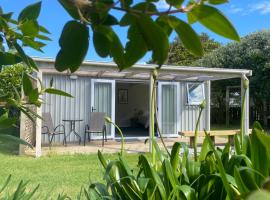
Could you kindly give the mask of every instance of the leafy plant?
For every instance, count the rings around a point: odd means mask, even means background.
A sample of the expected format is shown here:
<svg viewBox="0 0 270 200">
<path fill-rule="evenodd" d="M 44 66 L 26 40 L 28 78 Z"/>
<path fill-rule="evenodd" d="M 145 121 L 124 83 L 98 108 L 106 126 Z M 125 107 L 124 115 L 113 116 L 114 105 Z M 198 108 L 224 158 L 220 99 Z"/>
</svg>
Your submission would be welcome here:
<svg viewBox="0 0 270 200">
<path fill-rule="evenodd" d="M 195 1 L 187 0 L 176 1 L 170 0 L 165 1 L 169 5 L 169 9 L 165 11 L 157 10 L 156 1 L 143 1 L 137 2 L 130 0 L 113 1 L 113 0 L 92 1 L 84 0 L 58 0 L 60 3 L 73 19 L 66 23 L 59 40 L 59 44 L 61 48 L 57 56 L 55 66 L 58 71 L 70 70 L 72 72 L 76 71 L 85 57 L 89 46 L 89 40 L 93 38 L 94 47 L 97 53 L 101 57 L 112 57 L 120 70 L 123 70 L 130 67 L 142 58 L 148 51 L 152 52 L 152 61 L 160 67 L 166 62 L 169 49 L 169 41 L 168 39 L 173 31 L 177 34 L 186 49 L 195 55 L 200 56 L 203 54 L 203 50 L 200 39 L 190 24 L 198 22 L 212 31 L 224 37 L 234 40 L 239 41 L 239 37 L 236 31 L 228 19 L 214 6 L 225 3 L 228 1 L 198 0 Z M 123 28 L 128 29 L 127 37 L 128 41 L 123 45 L 114 29 L 116 26 Z M 113 16 L 113 11 L 123 12 L 122 18 L 118 19 Z M 188 18 L 188 23 L 179 18 L 180 14 L 186 14 Z M 89 27 L 94 34 L 90 35 Z M 69 49 L 74 49 L 71 55 Z"/>
<path fill-rule="evenodd" d="M 10 174 L 4 183 L 3 186 L 0 187 L 0 199 L 3 200 L 11 200 L 20 199 L 29 200 L 35 198 L 33 197 L 38 198 L 35 196 L 37 191 L 39 187 L 39 185 L 34 188 L 33 190 L 29 190 L 26 188 L 28 183 L 29 182 L 20 181 L 20 182 L 17 187 L 14 191 L 10 191 L 8 187 L 9 184 L 11 180 L 11 176 Z"/>
<path fill-rule="evenodd" d="M 49 88 L 44 88 L 40 80 L 36 80 L 31 75 L 32 72 L 37 72 L 38 68 L 32 58 L 25 54 L 23 47 L 28 47 L 38 51 L 42 52 L 42 49 L 45 45 L 44 41 L 50 40 L 47 36 L 50 32 L 39 24 L 37 20 L 39 16 L 41 8 L 41 1 L 28 6 L 21 11 L 17 19 L 12 18 L 14 13 L 5 13 L 0 6 L 0 86 L 0 107 L 4 108 L 5 112 L 0 117 L 0 130 L 12 126 L 16 123 L 17 119 L 9 115 L 9 111 L 13 109 L 18 110 L 26 115 L 34 122 L 36 117 L 41 118 L 27 106 L 31 104 L 39 107 L 43 103 L 39 96 L 45 93 L 50 93 L 62 95 L 70 97 L 71 95 L 56 89 L 52 86 Z M 7 139 L 11 139 L 25 145 L 25 142 L 13 136 L 0 134 L 0 139 L 2 142 Z"/>
</svg>

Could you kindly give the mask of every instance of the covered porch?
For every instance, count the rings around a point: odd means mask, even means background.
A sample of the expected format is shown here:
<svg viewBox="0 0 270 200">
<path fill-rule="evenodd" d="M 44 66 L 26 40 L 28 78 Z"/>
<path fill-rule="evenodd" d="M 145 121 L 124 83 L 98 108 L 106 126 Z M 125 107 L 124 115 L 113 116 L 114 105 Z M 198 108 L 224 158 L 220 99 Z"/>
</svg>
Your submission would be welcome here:
<svg viewBox="0 0 270 200">
<path fill-rule="evenodd" d="M 159 71 L 157 79 L 159 84 L 166 83 L 172 84 L 175 83 L 195 83 L 197 82 L 205 84 L 205 96 L 206 106 L 204 120 L 201 125 L 201 129 L 211 130 L 210 123 L 210 103 L 211 81 L 234 78 L 239 78 L 241 81 L 242 99 L 245 94 L 246 100 L 244 105 L 245 109 L 245 121 L 244 126 L 247 134 L 249 127 L 249 92 L 244 93 L 243 83 L 246 78 L 252 75 L 252 71 L 248 70 L 227 69 L 215 68 L 191 67 L 175 66 L 163 66 Z M 41 71 L 36 75 L 43 81 L 42 77 L 48 74 L 59 75 L 63 75 L 67 76 L 71 79 L 75 79 L 78 77 L 84 77 L 102 81 L 112 80 L 112 82 L 116 80 L 127 81 L 144 81 L 148 82 L 150 95 L 154 91 L 152 71 L 157 67 L 154 65 L 135 65 L 131 68 L 120 72 L 114 63 L 98 62 L 84 62 L 78 71 L 73 74 L 66 72 L 57 72 L 54 68 L 54 59 L 45 59 L 35 58 L 35 59 Z M 109 141 L 103 148 L 98 145 L 99 141 L 95 141 L 85 147 L 71 144 L 66 147 L 56 145 L 55 150 L 60 152 L 62 151 L 68 153 L 69 151 L 74 152 L 86 151 L 87 152 L 95 152 L 100 148 L 107 152 L 114 152 L 114 149 L 119 150 L 119 143 L 116 141 Z M 41 120 L 37 119 L 36 127 L 35 156 L 37 157 L 41 156 L 42 151 L 46 152 L 46 146 L 41 148 L 42 139 L 41 138 Z M 135 140 L 127 143 L 127 151 L 136 152 L 136 146 L 142 144 L 139 149 L 143 151 L 149 150 L 149 144 L 144 144 L 142 140 Z M 188 138 L 177 137 L 178 129 L 176 133 L 172 138 L 168 138 L 168 146 L 179 140 L 184 142 L 188 141 Z M 186 121 L 190 121 L 190 118 L 180 118 L 182 119 L 177 118 L 177 123 L 186 123 Z M 152 109 L 149 105 L 149 121 L 154 116 L 150 115 Z M 42 107 L 37 109 L 38 114 L 42 116 Z M 111 112 L 112 121 L 115 122 L 115 113 Z M 151 128 L 150 126 L 148 137 L 151 137 Z M 151 99 L 149 94 L 148 104 L 150 105 Z M 192 120 L 192 124 L 196 118 L 196 115 L 194 115 Z M 186 128 L 183 129 L 187 131 L 193 131 Z M 111 100 L 115 101 L 115 95 Z M 116 87 L 112 83 L 112 88 Z M 175 99 L 178 101 L 180 96 Z M 113 106 L 115 102 L 111 102 Z M 176 125 L 176 129 L 180 126 Z M 110 138 L 114 139 L 116 138 L 112 137 Z M 221 139 L 221 145 L 222 143 L 222 138 Z"/>
</svg>

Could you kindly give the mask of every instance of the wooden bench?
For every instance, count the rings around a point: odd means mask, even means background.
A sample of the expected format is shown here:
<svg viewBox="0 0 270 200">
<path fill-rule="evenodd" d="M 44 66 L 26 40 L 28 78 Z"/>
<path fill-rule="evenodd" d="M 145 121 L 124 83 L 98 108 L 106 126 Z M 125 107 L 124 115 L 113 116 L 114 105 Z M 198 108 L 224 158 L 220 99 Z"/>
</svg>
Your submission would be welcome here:
<svg viewBox="0 0 270 200">
<path fill-rule="evenodd" d="M 209 131 L 208 134 L 210 131 L 210 137 L 212 140 L 214 144 L 215 142 L 215 137 L 218 136 L 227 136 L 230 143 L 233 143 L 233 136 L 241 132 L 239 131 L 241 130 L 237 129 L 235 130 L 219 130 Z M 190 138 L 190 147 L 194 147 L 195 133 L 194 131 L 183 131 L 179 132 L 179 135 Z M 204 131 L 199 131 L 198 133 L 198 137 L 204 137 L 205 135 Z M 251 131 L 251 129 L 249 129 L 249 134 Z"/>
</svg>

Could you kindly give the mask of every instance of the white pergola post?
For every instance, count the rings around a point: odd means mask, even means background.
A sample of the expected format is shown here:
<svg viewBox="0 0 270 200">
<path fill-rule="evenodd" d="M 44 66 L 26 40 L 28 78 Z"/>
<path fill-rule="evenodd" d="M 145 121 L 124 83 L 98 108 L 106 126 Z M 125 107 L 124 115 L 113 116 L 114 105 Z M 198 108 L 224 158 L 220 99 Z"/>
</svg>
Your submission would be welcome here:
<svg viewBox="0 0 270 200">
<path fill-rule="evenodd" d="M 245 93 L 244 82 L 246 80 L 248 80 L 246 76 L 244 74 L 241 79 L 241 108 L 244 108 L 244 114 L 243 118 L 244 118 L 243 128 L 244 134 L 250 134 L 248 133 L 249 129 L 249 85 L 248 85 Z M 245 98 L 245 101 L 243 105 L 243 102 L 243 98 Z"/>
<path fill-rule="evenodd" d="M 42 120 L 40 118 L 36 118 L 36 138 L 35 153 L 35 157 L 37 158 L 41 156 L 42 155 L 41 146 L 41 134 Z M 37 107 L 37 115 L 42 116 L 42 105 L 39 107 Z M 42 81 L 42 72 L 39 71 L 37 74 L 37 78 Z M 39 89 L 40 91 L 41 86 L 39 81 L 37 81 L 37 86 Z"/>
<path fill-rule="evenodd" d="M 205 117 L 206 117 L 205 120 L 205 129 L 208 131 L 210 131 L 211 116 L 211 81 L 209 80 L 207 81 L 206 82 L 206 108 L 205 112 L 206 110 Z"/>
<path fill-rule="evenodd" d="M 149 126 L 149 152 L 153 152 L 152 146 L 153 148 L 152 141 L 152 140 L 154 136 L 152 133 L 154 130 L 153 131 L 154 126 L 152 125 L 152 121 L 153 122 L 155 117 L 154 116 L 154 112 L 155 108 L 153 104 L 152 106 L 152 96 L 154 88 L 153 86 L 154 82 L 153 74 L 151 73 L 150 73 L 149 90 L 149 123 L 150 121 Z"/>
</svg>

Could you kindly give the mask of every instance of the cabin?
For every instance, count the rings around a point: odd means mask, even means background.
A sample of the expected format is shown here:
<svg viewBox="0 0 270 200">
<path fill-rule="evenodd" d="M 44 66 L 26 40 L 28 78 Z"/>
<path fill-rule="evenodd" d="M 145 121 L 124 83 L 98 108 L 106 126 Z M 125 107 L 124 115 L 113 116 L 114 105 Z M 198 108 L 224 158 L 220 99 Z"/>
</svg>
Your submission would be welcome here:
<svg viewBox="0 0 270 200">
<path fill-rule="evenodd" d="M 156 86 L 153 85 L 153 78 L 151 74 L 157 66 L 150 64 L 137 64 L 126 70 L 120 71 L 115 63 L 111 62 L 107 62 L 85 61 L 75 73 L 56 71 L 54 67 L 54 59 L 40 58 L 34 58 L 39 68 L 37 76 L 42 82 L 48 88 L 52 79 L 56 88 L 62 90 L 72 95 L 75 98 L 70 98 L 58 95 L 46 94 L 42 97 L 45 103 L 38 110 L 39 114 L 46 113 L 50 113 L 54 124 L 64 124 L 63 120 L 73 119 L 80 120 L 75 127 L 77 133 L 83 138 L 85 126 L 90 120 L 90 112 L 105 112 L 107 116 L 123 130 L 124 138 L 129 139 L 140 138 L 144 139 L 150 137 L 150 129 L 149 125 L 151 108 L 150 104 L 153 87 L 157 87 L 157 95 L 156 93 L 158 115 L 157 118 L 162 133 L 164 137 L 178 137 L 179 132 L 186 131 L 194 131 L 199 112 L 199 105 L 205 100 L 206 106 L 202 114 L 202 118 L 199 125 L 200 130 L 210 130 L 211 82 L 224 79 L 238 78 L 242 80 L 242 91 L 244 91 L 243 86 L 243 80 L 252 75 L 252 71 L 241 69 L 233 69 L 194 67 L 164 65 L 159 71 Z M 242 98 L 246 95 L 245 108 L 245 121 L 244 126 L 247 131 L 249 128 L 249 104 L 248 100 L 249 93 L 247 89 L 246 93 L 242 92 Z M 40 133 L 40 128 L 36 129 L 36 147 L 40 149 L 43 144 L 48 144 L 48 138 Z M 120 136 L 114 126 L 107 125 L 107 137 L 112 140 L 119 139 Z M 75 134 L 71 134 L 67 139 L 67 143 L 79 140 Z M 63 134 L 55 137 L 53 142 L 60 143 L 63 141 Z M 103 136 L 99 133 L 93 135 L 93 139 L 99 139 Z M 41 121 L 37 123 L 40 127 Z"/>
</svg>

